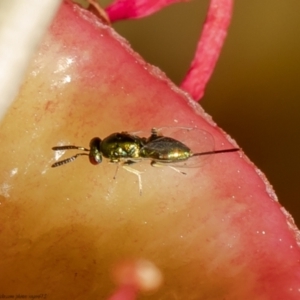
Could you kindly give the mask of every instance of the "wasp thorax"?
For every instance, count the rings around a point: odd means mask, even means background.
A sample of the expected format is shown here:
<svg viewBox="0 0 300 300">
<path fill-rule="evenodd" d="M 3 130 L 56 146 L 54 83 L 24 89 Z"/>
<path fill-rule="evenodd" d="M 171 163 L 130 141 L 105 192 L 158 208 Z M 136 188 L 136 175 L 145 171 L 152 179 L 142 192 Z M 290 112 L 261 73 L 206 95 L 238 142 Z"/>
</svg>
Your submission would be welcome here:
<svg viewBox="0 0 300 300">
<path fill-rule="evenodd" d="M 100 148 L 101 143 L 101 139 L 97 137 L 95 138 L 93 138 L 90 142 L 90 148 L 89 157 L 90 163 L 96 165 L 101 163 L 102 161 L 102 154 Z"/>
</svg>

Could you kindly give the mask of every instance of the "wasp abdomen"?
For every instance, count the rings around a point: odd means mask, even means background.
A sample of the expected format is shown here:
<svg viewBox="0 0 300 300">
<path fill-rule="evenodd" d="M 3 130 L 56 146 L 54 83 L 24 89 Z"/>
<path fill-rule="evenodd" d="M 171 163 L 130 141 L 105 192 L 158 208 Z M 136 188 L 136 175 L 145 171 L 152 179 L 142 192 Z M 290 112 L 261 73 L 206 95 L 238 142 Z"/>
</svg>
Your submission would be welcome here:
<svg viewBox="0 0 300 300">
<path fill-rule="evenodd" d="M 192 155 L 190 149 L 185 145 L 179 141 L 169 137 L 162 136 L 154 140 L 147 143 L 140 151 L 140 156 L 142 157 L 154 159 L 168 162 L 172 162 L 184 160 L 188 159 Z"/>
</svg>

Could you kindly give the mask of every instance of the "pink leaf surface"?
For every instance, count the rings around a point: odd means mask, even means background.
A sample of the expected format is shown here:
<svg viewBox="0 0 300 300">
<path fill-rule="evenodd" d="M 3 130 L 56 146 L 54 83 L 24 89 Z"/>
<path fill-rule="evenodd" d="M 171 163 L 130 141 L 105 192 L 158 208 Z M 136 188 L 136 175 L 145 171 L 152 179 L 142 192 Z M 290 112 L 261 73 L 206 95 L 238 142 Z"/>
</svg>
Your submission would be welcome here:
<svg viewBox="0 0 300 300">
<path fill-rule="evenodd" d="M 219 154 L 201 168 L 189 169 L 186 176 L 167 168 L 157 169 L 148 165 L 142 166 L 143 194 L 139 196 L 136 176 L 120 169 L 114 181 L 115 165 L 104 163 L 95 167 L 83 156 L 71 164 L 54 169 L 49 166 L 64 153 L 54 154 L 50 147 L 62 144 L 77 144 L 88 148 L 89 140 L 95 136 L 103 138 L 113 132 L 128 130 L 149 130 L 154 126 L 192 126 L 208 132 L 214 137 L 216 149 L 235 147 L 235 143 L 216 125 L 195 102 L 169 81 L 161 71 L 145 62 L 109 26 L 105 26 L 89 13 L 65 1 L 37 54 L 18 97 L 0 127 L 2 145 L 0 158 L 2 169 L 0 176 L 1 262 L 0 291 L 7 295 L 19 292 L 29 295 L 45 293 L 48 299 L 109 299 L 110 295 L 121 295 L 118 299 L 135 299 L 135 290 L 115 286 L 112 280 L 112 266 L 118 261 L 141 258 L 152 262 L 160 271 L 163 277 L 163 284 L 151 293 L 139 292 L 139 299 L 300 299 L 300 266 L 299 233 L 293 224 L 293 220 L 278 203 L 273 191 L 266 179 L 242 153 Z"/>
</svg>

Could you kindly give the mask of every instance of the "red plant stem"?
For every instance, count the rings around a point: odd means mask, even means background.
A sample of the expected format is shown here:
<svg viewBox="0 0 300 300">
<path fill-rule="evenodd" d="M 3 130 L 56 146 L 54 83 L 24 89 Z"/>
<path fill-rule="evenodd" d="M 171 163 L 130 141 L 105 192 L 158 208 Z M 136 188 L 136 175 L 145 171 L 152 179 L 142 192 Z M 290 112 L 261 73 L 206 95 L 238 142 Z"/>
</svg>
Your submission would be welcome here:
<svg viewBox="0 0 300 300">
<path fill-rule="evenodd" d="M 203 96 L 206 85 L 210 78 L 223 46 L 232 14 L 233 0 L 211 0 L 208 12 L 204 26 L 193 61 L 187 74 L 180 86 L 184 90 L 190 94 L 194 100 L 200 100 Z"/>
<path fill-rule="evenodd" d="M 109 297 L 108 300 L 135 300 L 137 296 L 137 291 L 134 287 L 130 286 L 120 286 L 114 293 L 114 294 Z"/>
</svg>

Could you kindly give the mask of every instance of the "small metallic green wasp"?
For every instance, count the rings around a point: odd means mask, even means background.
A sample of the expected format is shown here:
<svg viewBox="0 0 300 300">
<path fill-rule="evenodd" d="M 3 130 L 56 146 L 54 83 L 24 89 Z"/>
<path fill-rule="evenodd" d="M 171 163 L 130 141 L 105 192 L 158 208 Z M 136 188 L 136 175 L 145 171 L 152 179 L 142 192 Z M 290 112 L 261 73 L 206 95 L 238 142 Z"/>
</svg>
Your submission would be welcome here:
<svg viewBox="0 0 300 300">
<path fill-rule="evenodd" d="M 163 166 L 167 166 L 178 172 L 185 174 L 176 168 L 183 168 L 196 167 L 200 166 L 208 155 L 213 154 L 232 152 L 238 151 L 240 148 L 232 148 L 228 149 L 214 150 L 213 138 L 208 132 L 194 128 L 176 127 L 163 127 L 158 129 L 154 128 L 151 130 L 151 134 L 148 138 L 137 135 L 139 133 L 118 132 L 110 135 L 102 140 L 98 137 L 93 138 L 90 142 L 90 149 L 78 146 L 70 145 L 57 146 L 52 148 L 55 151 L 67 150 L 74 149 L 83 151 L 63 160 L 55 162 L 51 167 L 58 167 L 73 161 L 79 156 L 85 155 L 88 156 L 91 164 L 97 165 L 101 163 L 103 157 L 109 160 L 109 162 L 119 164 L 128 171 L 137 175 L 139 183 L 139 190 L 142 191 L 141 172 L 131 167 L 131 165 L 145 160 L 150 160 L 150 165 L 156 167 Z M 166 130 L 172 137 L 160 133 Z"/>
</svg>

